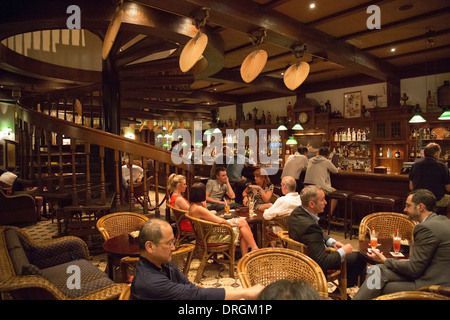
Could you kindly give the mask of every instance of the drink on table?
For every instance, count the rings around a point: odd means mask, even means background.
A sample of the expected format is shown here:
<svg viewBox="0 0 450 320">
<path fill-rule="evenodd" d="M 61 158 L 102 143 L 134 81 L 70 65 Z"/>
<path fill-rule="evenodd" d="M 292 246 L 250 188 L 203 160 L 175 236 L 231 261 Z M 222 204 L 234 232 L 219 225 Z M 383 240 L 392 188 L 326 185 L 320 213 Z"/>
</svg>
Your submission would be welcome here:
<svg viewBox="0 0 450 320">
<path fill-rule="evenodd" d="M 370 235 L 370 245 L 372 249 L 376 249 L 377 245 L 377 238 L 374 228 L 372 228 Z"/>
<path fill-rule="evenodd" d="M 230 207 L 228 202 L 225 200 L 225 206 L 224 208 L 225 212 L 225 216 L 228 216 L 229 214 Z"/>
<path fill-rule="evenodd" d="M 398 230 L 395 230 L 393 238 L 393 249 L 396 254 L 400 251 L 401 245 L 401 236 L 399 235 Z"/>
</svg>

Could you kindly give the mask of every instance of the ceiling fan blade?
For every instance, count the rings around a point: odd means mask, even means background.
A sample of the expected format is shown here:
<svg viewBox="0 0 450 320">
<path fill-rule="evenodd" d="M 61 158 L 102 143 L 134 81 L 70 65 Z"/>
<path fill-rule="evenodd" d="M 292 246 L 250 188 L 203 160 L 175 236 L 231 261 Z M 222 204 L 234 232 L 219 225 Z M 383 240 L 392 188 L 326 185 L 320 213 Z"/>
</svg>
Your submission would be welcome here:
<svg viewBox="0 0 450 320">
<path fill-rule="evenodd" d="M 114 18 L 111 21 L 107 30 L 103 43 L 102 52 L 102 57 L 104 61 L 108 56 L 111 49 L 113 45 L 120 28 L 120 26 L 122 22 L 124 14 L 124 10 L 121 10 L 122 6 L 120 6 L 115 14 Z"/>
</svg>

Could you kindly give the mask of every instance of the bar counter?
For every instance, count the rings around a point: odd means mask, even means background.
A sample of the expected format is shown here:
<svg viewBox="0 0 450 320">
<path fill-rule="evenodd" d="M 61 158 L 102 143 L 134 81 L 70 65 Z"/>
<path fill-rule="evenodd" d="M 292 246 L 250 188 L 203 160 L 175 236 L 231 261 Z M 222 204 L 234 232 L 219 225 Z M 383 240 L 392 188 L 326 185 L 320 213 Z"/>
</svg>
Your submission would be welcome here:
<svg viewBox="0 0 450 320">
<path fill-rule="evenodd" d="M 405 199 L 407 194 L 409 191 L 409 178 L 407 174 L 386 174 L 344 171 L 340 171 L 340 172 L 331 176 L 332 186 L 338 190 L 346 190 L 358 193 L 373 193 L 377 195 L 381 195 L 396 196 Z"/>
</svg>

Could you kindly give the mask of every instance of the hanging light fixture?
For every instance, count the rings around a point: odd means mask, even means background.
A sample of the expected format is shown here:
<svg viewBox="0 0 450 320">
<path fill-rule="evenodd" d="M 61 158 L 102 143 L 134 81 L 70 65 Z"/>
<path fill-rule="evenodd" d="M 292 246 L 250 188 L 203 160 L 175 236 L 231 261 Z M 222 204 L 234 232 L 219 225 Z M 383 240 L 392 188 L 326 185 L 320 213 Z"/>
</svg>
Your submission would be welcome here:
<svg viewBox="0 0 450 320">
<path fill-rule="evenodd" d="M 450 120 L 450 110 L 447 110 L 443 112 L 438 118 L 438 120 Z"/>
<path fill-rule="evenodd" d="M 240 71 L 241 76 L 243 80 L 247 83 L 251 82 L 260 74 L 264 67 L 267 61 L 268 55 L 266 51 L 259 48 L 263 40 L 266 35 L 266 30 L 262 29 L 249 36 L 251 41 L 253 45 L 256 49 L 249 54 L 244 60 L 241 66 Z"/>
<path fill-rule="evenodd" d="M 306 45 L 302 44 L 294 44 L 292 50 L 297 60 L 297 62 L 291 65 L 284 73 L 283 79 L 285 84 L 288 89 L 293 90 L 297 89 L 305 80 L 309 74 L 310 70 L 310 67 L 308 63 L 304 61 L 300 61 L 303 55 L 306 50 Z"/>
<path fill-rule="evenodd" d="M 427 121 L 420 115 L 421 111 L 421 110 L 418 104 L 415 107 L 414 111 L 414 115 L 409 121 L 409 123 L 423 123 Z"/>
<path fill-rule="evenodd" d="M 296 123 L 292 129 L 293 130 L 304 130 L 304 129 L 301 125 L 297 123 L 297 125 Z"/>
<path fill-rule="evenodd" d="M 196 13 L 193 23 L 198 31 L 196 35 L 190 40 L 187 43 L 184 47 L 180 55 L 179 64 L 180 68 L 182 72 L 186 72 L 190 70 L 197 62 L 201 57 L 207 45 L 208 41 L 208 36 L 200 31 L 206 24 L 206 22 L 209 17 L 209 8 L 204 7 L 204 8 Z"/>
<path fill-rule="evenodd" d="M 296 140 L 295 140 L 293 136 L 291 136 L 286 143 L 286 145 L 296 145 L 298 144 Z"/>
<path fill-rule="evenodd" d="M 283 131 L 288 130 L 287 127 L 282 124 L 276 129 L 279 131 Z"/>
</svg>

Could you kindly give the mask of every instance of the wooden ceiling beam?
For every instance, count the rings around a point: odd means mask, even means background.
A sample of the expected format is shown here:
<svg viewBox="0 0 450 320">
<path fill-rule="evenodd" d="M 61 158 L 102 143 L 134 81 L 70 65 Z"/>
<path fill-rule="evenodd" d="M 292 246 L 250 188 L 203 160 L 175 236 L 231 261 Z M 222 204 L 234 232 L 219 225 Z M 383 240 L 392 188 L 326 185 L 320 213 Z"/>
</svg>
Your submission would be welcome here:
<svg viewBox="0 0 450 320">
<path fill-rule="evenodd" d="M 293 43 L 300 41 L 306 43 L 309 51 L 326 51 L 329 60 L 354 70 L 385 81 L 398 78 L 396 67 L 384 61 L 364 52 L 352 45 L 329 35 L 319 30 L 310 27 L 288 16 L 273 10 L 266 9 L 256 2 L 233 0 L 222 1 L 218 0 L 186 0 L 190 3 L 196 5 L 200 8 L 206 6 L 211 9 L 209 20 L 211 24 L 218 25 L 250 35 L 255 30 L 263 28 L 268 32 L 264 41 L 287 48 L 291 47 Z M 176 6 L 173 0 L 146 0 L 141 2 L 150 3 L 154 7 L 180 14 L 189 16 L 192 12 L 186 12 L 190 6 Z"/>
</svg>

